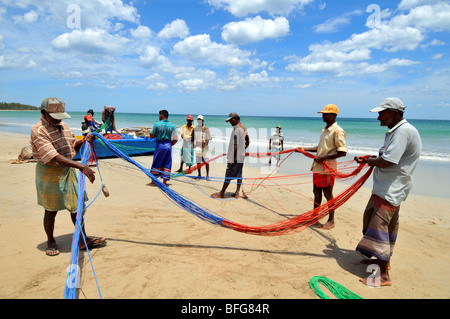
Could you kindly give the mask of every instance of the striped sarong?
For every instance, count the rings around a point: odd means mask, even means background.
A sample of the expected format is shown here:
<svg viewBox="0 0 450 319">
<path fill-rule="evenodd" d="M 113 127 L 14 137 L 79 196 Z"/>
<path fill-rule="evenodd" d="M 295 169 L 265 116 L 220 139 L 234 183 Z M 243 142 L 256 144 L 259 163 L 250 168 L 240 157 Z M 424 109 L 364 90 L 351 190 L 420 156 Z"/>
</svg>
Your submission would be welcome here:
<svg viewBox="0 0 450 319">
<path fill-rule="evenodd" d="M 380 260 L 389 261 L 393 253 L 393 251 L 397 237 L 399 224 L 399 207 L 394 206 L 377 195 L 372 194 L 372 195 L 365 209 L 363 220 L 363 237 L 357 246 L 356 250 L 368 257 L 375 257 Z"/>
<path fill-rule="evenodd" d="M 42 206 L 45 210 L 52 211 L 58 211 L 67 209 L 71 213 L 77 213 L 78 189 L 78 180 L 75 169 L 67 166 L 59 165 L 50 166 L 37 163 L 36 166 L 36 181 L 37 198 L 38 204 Z M 84 200 L 88 201 L 86 192 L 84 195 Z"/>
</svg>

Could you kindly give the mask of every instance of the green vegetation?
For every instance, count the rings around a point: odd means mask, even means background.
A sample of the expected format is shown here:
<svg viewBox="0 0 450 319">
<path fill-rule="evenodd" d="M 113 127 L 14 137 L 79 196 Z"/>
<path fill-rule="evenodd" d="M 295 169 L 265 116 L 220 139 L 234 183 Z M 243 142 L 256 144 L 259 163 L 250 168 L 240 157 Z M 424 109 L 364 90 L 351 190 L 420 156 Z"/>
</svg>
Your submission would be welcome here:
<svg viewBox="0 0 450 319">
<path fill-rule="evenodd" d="M 10 103 L 4 102 L 0 102 L 0 110 L 40 110 L 40 108 L 35 106 L 27 105 L 15 102 Z"/>
</svg>

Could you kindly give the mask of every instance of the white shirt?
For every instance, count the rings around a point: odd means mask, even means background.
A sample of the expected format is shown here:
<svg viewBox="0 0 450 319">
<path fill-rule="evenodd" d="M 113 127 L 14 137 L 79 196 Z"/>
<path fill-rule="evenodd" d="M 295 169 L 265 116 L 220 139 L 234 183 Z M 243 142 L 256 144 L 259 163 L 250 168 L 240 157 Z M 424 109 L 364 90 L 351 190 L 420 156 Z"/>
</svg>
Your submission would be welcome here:
<svg viewBox="0 0 450 319">
<path fill-rule="evenodd" d="M 382 158 L 389 162 L 394 164 L 386 168 L 375 167 L 373 175 L 373 189 L 372 193 L 383 198 L 393 205 L 397 207 L 406 199 L 412 187 L 413 173 L 419 160 L 422 147 L 421 139 L 418 130 L 404 119 L 386 133 L 384 144 L 379 153 Z"/>
</svg>

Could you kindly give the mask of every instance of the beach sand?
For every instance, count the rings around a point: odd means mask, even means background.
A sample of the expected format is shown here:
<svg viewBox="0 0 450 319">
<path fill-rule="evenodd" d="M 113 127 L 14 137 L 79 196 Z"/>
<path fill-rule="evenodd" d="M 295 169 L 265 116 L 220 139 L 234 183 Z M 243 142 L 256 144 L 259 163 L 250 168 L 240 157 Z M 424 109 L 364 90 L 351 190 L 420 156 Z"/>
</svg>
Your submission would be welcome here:
<svg viewBox="0 0 450 319">
<path fill-rule="evenodd" d="M 80 252 L 81 278 L 80 299 L 100 299 L 95 279 L 97 278 L 102 298 L 139 299 L 316 299 L 314 292 L 309 287 L 309 280 L 314 276 L 323 276 L 335 281 L 365 299 L 413 299 L 450 298 L 449 254 L 450 242 L 450 199 L 429 197 L 413 194 L 401 205 L 399 234 L 391 264 L 392 286 L 374 289 L 364 286 L 358 279 L 369 275 L 354 249 L 361 238 L 362 214 L 370 195 L 370 188 L 364 187 L 336 212 L 336 227 L 328 231 L 312 227 L 298 233 L 280 236 L 258 236 L 241 233 L 207 223 L 172 203 L 157 187 L 145 186 L 150 180 L 142 171 L 119 159 L 100 160 L 100 174 L 110 193 L 109 197 L 99 195 L 87 212 L 86 227 L 88 235 L 107 237 L 107 245 L 90 251 L 95 277 L 87 253 Z M 59 212 L 56 221 L 55 236 L 61 252 L 58 257 L 45 256 L 46 238 L 42 223 L 44 210 L 37 205 L 34 181 L 36 163 L 10 164 L 28 143 L 29 136 L 1 132 L 2 148 L 0 155 L 0 168 L 2 179 L 0 194 L 0 299 L 62 299 L 69 263 L 73 226 L 67 211 Z M 266 209 L 259 201 L 268 197 L 262 188 L 248 199 L 235 199 L 215 200 L 206 196 L 220 189 L 221 183 L 213 181 L 196 181 L 178 178 L 171 181 L 171 188 L 226 218 L 251 226 L 271 224 L 285 219 L 288 214 L 299 214 L 311 210 L 312 184 L 308 182 L 295 186 L 306 198 L 273 187 L 270 192 L 282 203 L 286 217 Z M 86 185 L 89 196 L 92 200 L 100 190 L 101 181 L 98 172 L 96 183 Z M 212 164 L 211 176 L 223 177 L 224 164 Z M 244 176 L 260 176 L 260 170 L 254 167 L 244 167 Z M 136 160 L 150 167 L 152 157 L 142 157 Z M 335 194 L 349 185 L 337 182 Z M 178 168 L 178 159 L 174 160 L 173 170 Z M 234 192 L 234 184 L 227 191 Z M 330 297 L 335 297 L 323 288 Z"/>
</svg>

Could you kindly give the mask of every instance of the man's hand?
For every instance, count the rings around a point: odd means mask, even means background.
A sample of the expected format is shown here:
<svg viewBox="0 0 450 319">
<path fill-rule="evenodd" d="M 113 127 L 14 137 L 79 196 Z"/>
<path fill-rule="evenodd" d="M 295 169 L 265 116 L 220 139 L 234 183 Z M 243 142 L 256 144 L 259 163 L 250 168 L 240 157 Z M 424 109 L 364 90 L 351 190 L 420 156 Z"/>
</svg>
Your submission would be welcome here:
<svg viewBox="0 0 450 319">
<path fill-rule="evenodd" d="M 357 163 L 367 163 L 367 157 L 365 157 L 355 156 L 354 159 Z"/>
<path fill-rule="evenodd" d="M 94 135 L 90 134 L 88 134 L 85 138 L 86 141 L 89 142 L 94 142 L 94 141 L 96 138 Z"/>
<path fill-rule="evenodd" d="M 86 165 L 85 165 L 80 169 L 83 174 L 88 178 L 91 183 L 93 183 L 95 180 L 95 172 Z"/>
</svg>

